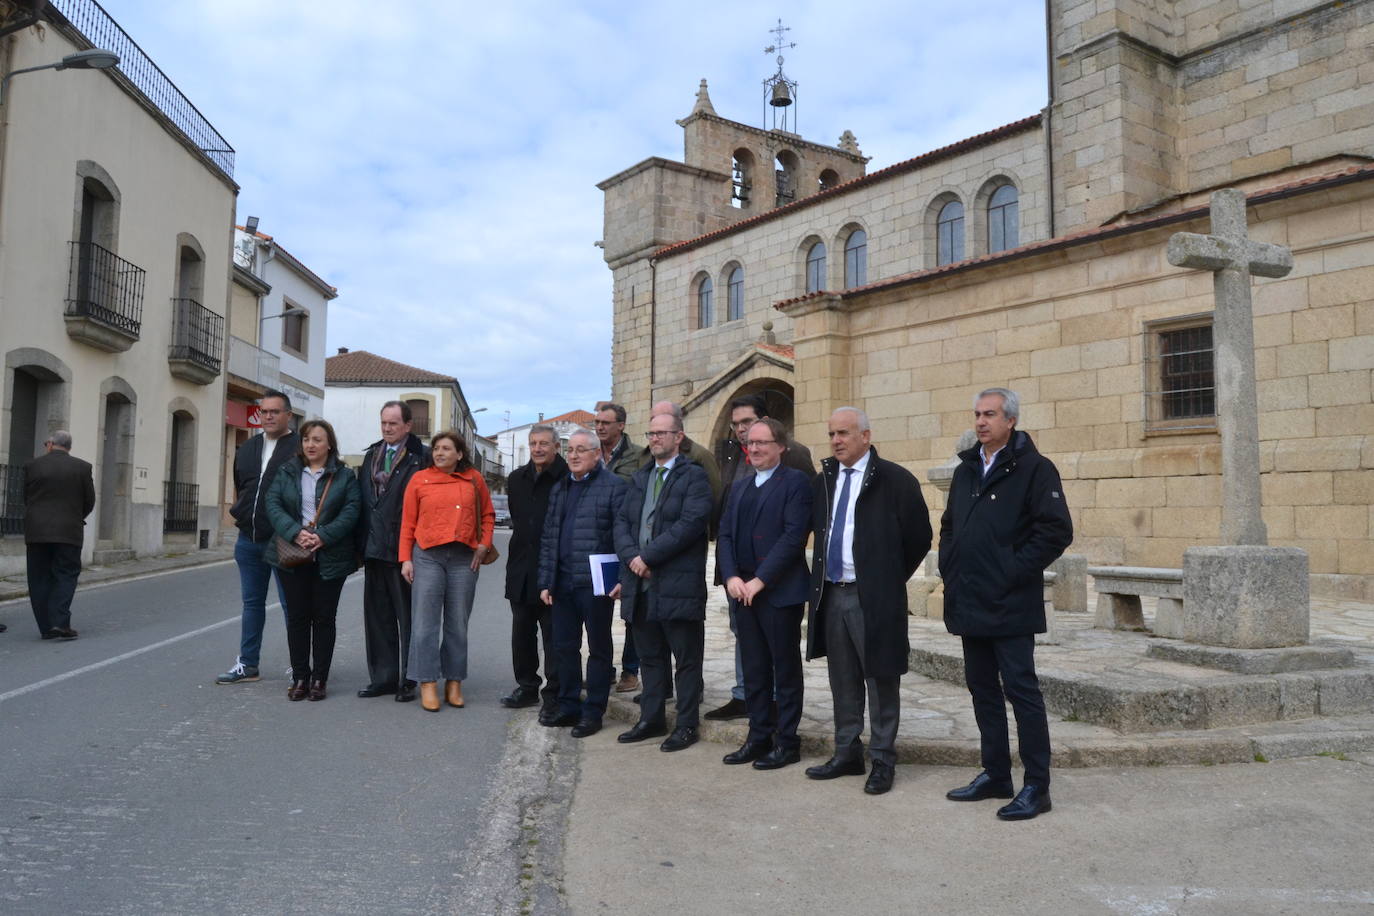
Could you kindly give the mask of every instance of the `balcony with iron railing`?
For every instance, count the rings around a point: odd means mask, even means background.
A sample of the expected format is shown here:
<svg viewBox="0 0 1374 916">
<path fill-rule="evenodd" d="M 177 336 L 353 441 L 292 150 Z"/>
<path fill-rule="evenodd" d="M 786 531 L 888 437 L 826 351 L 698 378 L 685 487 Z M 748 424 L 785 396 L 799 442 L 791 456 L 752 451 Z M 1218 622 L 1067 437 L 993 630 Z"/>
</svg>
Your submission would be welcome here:
<svg viewBox="0 0 1374 916">
<path fill-rule="evenodd" d="M 69 336 L 102 350 L 115 353 L 127 350 L 140 338 L 145 271 L 93 242 L 73 241 L 69 243 L 70 254 L 69 281 L 64 318 Z"/>
<path fill-rule="evenodd" d="M 274 389 L 280 386 L 280 360 L 278 356 L 253 345 L 245 340 L 231 335 L 229 341 L 228 373 L 263 389 Z"/>
<path fill-rule="evenodd" d="M 172 299 L 173 315 L 173 333 L 168 358 L 170 371 L 175 376 L 202 385 L 210 384 L 220 373 L 222 362 L 224 317 L 211 311 L 190 298 Z"/>
<path fill-rule="evenodd" d="M 163 529 L 164 533 L 185 532 L 196 532 L 198 523 L 198 485 L 167 480 L 164 484 L 164 518 Z"/>
<path fill-rule="evenodd" d="M 233 179 L 235 151 L 203 115 L 96 0 L 51 0 L 51 7 L 59 13 L 94 47 L 111 50 L 120 56 L 115 70 L 166 119 L 167 125 L 183 136 L 226 177 Z"/>
</svg>

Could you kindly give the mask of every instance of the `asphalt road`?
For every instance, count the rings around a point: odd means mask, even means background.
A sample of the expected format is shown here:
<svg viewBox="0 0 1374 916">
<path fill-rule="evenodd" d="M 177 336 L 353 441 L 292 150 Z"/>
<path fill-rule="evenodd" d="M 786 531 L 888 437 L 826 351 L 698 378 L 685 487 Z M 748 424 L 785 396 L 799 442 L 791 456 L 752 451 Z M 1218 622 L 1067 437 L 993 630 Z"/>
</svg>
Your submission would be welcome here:
<svg viewBox="0 0 1374 916">
<path fill-rule="evenodd" d="M 571 738 L 533 725 L 533 711 L 508 712 L 496 702 L 510 688 L 508 606 L 502 598 L 504 569 L 499 563 L 482 570 L 471 628 L 467 708 L 426 714 L 417 705 L 354 696 L 366 682 L 361 621 L 362 574 L 345 586 L 328 701 L 292 703 L 285 698 L 288 660 L 281 611 L 271 596 L 259 683 L 216 687 L 214 677 L 234 662 L 238 641 L 238 576 L 230 563 L 82 590 L 74 603 L 75 642 L 39 641 L 25 601 L 0 605 L 8 630 L 0 639 L 0 911 L 19 913 L 257 913 L 514 912 L 551 897 L 540 881 L 554 882 L 561 818 L 575 766 Z"/>
</svg>

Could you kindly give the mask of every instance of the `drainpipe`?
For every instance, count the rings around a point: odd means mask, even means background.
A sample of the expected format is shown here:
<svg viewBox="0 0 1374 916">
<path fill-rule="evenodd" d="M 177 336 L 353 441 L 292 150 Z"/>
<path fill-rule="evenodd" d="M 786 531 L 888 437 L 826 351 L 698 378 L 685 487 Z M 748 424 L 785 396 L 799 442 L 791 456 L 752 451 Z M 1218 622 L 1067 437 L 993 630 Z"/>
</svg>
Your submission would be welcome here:
<svg viewBox="0 0 1374 916">
<path fill-rule="evenodd" d="M 1052 25 L 1052 5 L 1055 0 L 1046 0 L 1045 9 L 1047 80 L 1047 101 L 1042 118 L 1042 129 L 1044 137 L 1046 188 L 1047 204 L 1047 238 L 1053 239 L 1056 233 L 1055 220 L 1054 169 L 1051 121 L 1055 97 L 1054 80 L 1054 55 Z"/>
<path fill-rule="evenodd" d="M 656 258 L 650 256 L 649 263 L 651 271 L 651 283 L 650 287 L 651 295 L 650 306 L 651 310 L 650 321 L 650 371 L 649 375 L 650 387 L 649 397 L 651 405 L 653 401 L 653 388 L 656 378 Z"/>
</svg>

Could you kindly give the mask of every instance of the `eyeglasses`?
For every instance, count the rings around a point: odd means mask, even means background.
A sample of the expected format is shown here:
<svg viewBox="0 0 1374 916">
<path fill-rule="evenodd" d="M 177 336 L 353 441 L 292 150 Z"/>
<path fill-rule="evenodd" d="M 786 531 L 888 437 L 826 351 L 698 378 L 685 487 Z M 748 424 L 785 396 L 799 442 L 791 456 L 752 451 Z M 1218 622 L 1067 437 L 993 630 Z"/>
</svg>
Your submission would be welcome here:
<svg viewBox="0 0 1374 916">
<path fill-rule="evenodd" d="M 769 440 L 751 439 L 744 443 L 748 447 L 752 447 L 776 444 L 778 440 Z"/>
<path fill-rule="evenodd" d="M 594 447 L 570 447 L 566 450 L 569 455 L 584 455 L 599 452 L 601 449 Z"/>
<path fill-rule="evenodd" d="M 667 431 L 650 431 L 645 434 L 647 439 L 652 440 L 666 436 L 676 435 L 681 434 L 682 430 L 669 430 Z"/>
</svg>

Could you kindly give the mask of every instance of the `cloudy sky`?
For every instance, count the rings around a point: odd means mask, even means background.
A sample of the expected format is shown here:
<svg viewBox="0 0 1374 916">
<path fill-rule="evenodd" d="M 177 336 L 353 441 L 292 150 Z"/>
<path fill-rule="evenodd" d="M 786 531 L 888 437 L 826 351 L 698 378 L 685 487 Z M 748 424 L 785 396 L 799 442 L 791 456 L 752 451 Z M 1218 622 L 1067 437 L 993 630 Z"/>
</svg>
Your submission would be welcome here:
<svg viewBox="0 0 1374 916">
<path fill-rule="evenodd" d="M 647 157 L 683 158 L 680 119 L 691 110 L 699 79 L 706 77 L 717 114 L 743 123 L 762 124 L 762 81 L 775 67 L 763 50 L 780 14 L 789 27 L 786 71 L 798 83 L 798 129 L 807 139 L 834 144 L 845 128 L 855 132 L 872 170 L 1037 112 L 1046 98 L 1043 5 L 1031 0 L 861 0 L 775 4 L 702 0 L 687 4 L 518 0 L 503 5 L 457 0 L 177 0 L 103 0 L 105 8 L 237 149 L 238 221 L 256 214 L 261 227 L 340 290 L 328 319 L 328 353 L 346 345 L 459 377 L 483 433 L 553 414 L 604 399 L 610 387 L 610 273 L 593 243 L 602 236 L 602 196 L 594 184 Z"/>
</svg>

